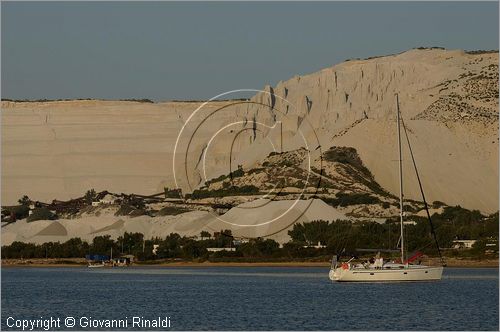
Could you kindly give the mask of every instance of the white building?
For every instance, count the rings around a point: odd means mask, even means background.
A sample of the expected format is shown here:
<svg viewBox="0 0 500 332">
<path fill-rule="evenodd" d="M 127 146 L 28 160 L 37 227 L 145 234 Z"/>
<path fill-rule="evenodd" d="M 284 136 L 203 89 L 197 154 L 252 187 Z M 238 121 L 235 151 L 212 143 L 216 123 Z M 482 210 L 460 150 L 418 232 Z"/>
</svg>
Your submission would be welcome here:
<svg viewBox="0 0 500 332">
<path fill-rule="evenodd" d="M 453 249 L 469 249 L 473 247 L 477 240 L 454 240 L 453 243 Z"/>
<path fill-rule="evenodd" d="M 229 251 L 233 252 L 236 251 L 236 248 L 232 247 L 233 248 L 207 248 L 207 251 L 210 252 L 214 252 Z"/>
<path fill-rule="evenodd" d="M 114 204 L 116 201 L 116 197 L 114 195 L 108 194 L 102 198 L 99 202 L 99 203 L 104 204 Z"/>
<path fill-rule="evenodd" d="M 307 245 L 302 247 L 305 248 L 312 248 L 319 249 L 326 248 L 326 245 L 322 245 L 319 241 L 317 245 Z"/>
</svg>

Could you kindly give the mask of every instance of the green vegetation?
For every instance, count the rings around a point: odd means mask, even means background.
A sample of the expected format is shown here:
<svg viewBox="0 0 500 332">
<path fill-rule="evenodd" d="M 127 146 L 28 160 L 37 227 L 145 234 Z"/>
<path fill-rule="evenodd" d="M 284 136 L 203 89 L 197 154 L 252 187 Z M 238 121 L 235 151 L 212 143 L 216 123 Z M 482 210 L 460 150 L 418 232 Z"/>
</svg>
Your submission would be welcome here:
<svg viewBox="0 0 500 332">
<path fill-rule="evenodd" d="M 137 209 L 145 209 L 146 205 L 143 199 L 139 197 L 132 195 L 124 199 L 123 203 L 127 205 L 131 206 Z"/>
<path fill-rule="evenodd" d="M 210 238 L 211 236 L 211 234 L 209 232 L 205 231 L 201 231 L 200 236 L 202 238 Z"/>
<path fill-rule="evenodd" d="M 465 53 L 470 54 L 486 54 L 497 53 L 500 51 L 498 50 L 474 50 L 470 51 L 465 51 Z"/>
<path fill-rule="evenodd" d="M 279 166 L 284 167 L 291 167 L 295 165 L 296 165 L 294 161 L 285 159 L 284 159 L 280 161 L 275 165 Z"/>
<path fill-rule="evenodd" d="M 32 213 L 32 214 L 27 217 L 27 222 L 31 222 L 39 220 L 54 220 L 58 218 L 57 215 L 50 211 L 48 208 L 44 207 L 38 207 L 40 208 L 35 208 Z"/>
<path fill-rule="evenodd" d="M 143 199 L 136 196 L 132 195 L 124 199 L 120 206 L 120 208 L 115 212 L 115 216 L 128 216 L 135 217 L 145 215 L 149 215 L 150 212 L 146 210 L 146 205 Z"/>
<path fill-rule="evenodd" d="M 282 255 L 280 251 L 279 244 L 275 241 L 271 239 L 264 239 L 258 238 L 250 241 L 248 243 L 244 243 L 239 246 L 238 247 L 237 253 L 243 257 L 252 258 L 274 257 L 278 257 Z"/>
<path fill-rule="evenodd" d="M 136 98 L 133 98 L 129 99 L 122 99 L 119 101 L 127 101 L 143 103 L 153 103 L 155 102 L 151 100 L 146 98 L 139 98 L 141 99 Z"/>
<path fill-rule="evenodd" d="M 363 184 L 372 190 L 373 192 L 386 197 L 392 197 L 392 195 L 386 191 L 375 181 L 373 176 L 369 170 L 364 165 L 357 152 L 357 150 L 351 147 L 340 147 L 332 146 L 330 149 L 323 153 L 323 160 L 330 162 L 336 162 L 341 164 L 346 172 L 357 182 Z"/>
<path fill-rule="evenodd" d="M 441 207 L 443 207 L 447 205 L 443 202 L 439 201 L 434 201 L 431 206 L 433 207 L 431 208 L 437 209 Z"/>
<path fill-rule="evenodd" d="M 19 199 L 18 202 L 21 205 L 11 206 L 2 206 L 2 221 L 9 222 L 14 222 L 19 219 L 23 219 L 29 216 L 29 206 L 32 202 L 30 198 L 26 195 L 25 195 Z"/>
<path fill-rule="evenodd" d="M 345 164 L 349 164 L 357 168 L 365 167 L 364 166 L 355 149 L 351 147 L 337 147 L 333 146 L 323 154 L 324 160 L 331 162 L 337 162 Z"/>
<path fill-rule="evenodd" d="M 441 50 L 445 50 L 445 48 L 443 47 L 434 46 L 430 47 L 426 47 L 420 46 L 422 47 L 418 47 L 415 49 L 422 50 L 432 50 L 436 49 Z"/>
<path fill-rule="evenodd" d="M 148 211 L 147 211 L 143 208 L 139 208 L 133 205 L 127 204 L 121 204 L 119 209 L 115 212 L 115 216 L 125 216 L 136 217 L 144 215 L 148 215 Z"/>
<path fill-rule="evenodd" d="M 320 198 L 326 203 L 334 207 L 339 207 L 337 206 L 344 207 L 353 205 L 366 204 L 376 204 L 381 202 L 378 198 L 371 195 L 367 193 L 338 193 L 335 198 L 330 198 L 324 197 Z"/>
<path fill-rule="evenodd" d="M 97 194 L 95 190 L 94 189 L 90 189 L 85 193 L 84 198 L 85 202 L 90 205 L 97 197 Z"/>
<path fill-rule="evenodd" d="M 18 202 L 20 204 L 24 206 L 29 206 L 31 202 L 31 199 L 26 195 L 25 195 L 19 199 Z"/>
<path fill-rule="evenodd" d="M 233 178 L 241 177 L 245 175 L 245 173 L 242 167 L 242 165 L 238 165 L 237 170 L 234 171 L 230 173 L 230 177 Z"/>
<path fill-rule="evenodd" d="M 192 211 L 190 210 L 182 207 L 174 206 L 166 206 L 157 212 L 156 215 L 161 216 L 172 215 L 176 215 Z"/>
<path fill-rule="evenodd" d="M 11 245 L 2 247 L 2 258 L 26 258 L 78 258 L 85 257 L 86 254 L 95 254 L 110 255 L 112 247 L 114 255 L 125 254 L 132 254 L 140 260 L 147 260 L 173 258 L 195 259 L 203 256 L 208 258 L 208 253 L 206 248 L 215 247 L 228 247 L 232 245 L 232 239 L 231 231 L 225 230 L 214 234 L 211 238 L 198 241 L 188 237 L 181 237 L 179 234 L 173 233 L 169 235 L 164 239 L 157 238 L 145 240 L 143 234 L 139 233 L 127 233 L 115 240 L 111 239 L 109 235 L 95 237 L 91 244 L 78 238 L 73 238 L 63 243 L 53 242 L 38 245 L 30 243 L 14 242 Z M 154 243 L 159 245 L 158 254 L 155 256 L 152 251 Z"/>
<path fill-rule="evenodd" d="M 16 259 L 43 258 L 80 258 L 88 254 L 95 254 L 110 255 L 112 247 L 114 255 L 125 254 L 132 254 L 142 261 L 151 261 L 160 259 L 211 260 L 218 261 L 229 258 L 230 260 L 247 258 L 251 259 L 258 258 L 281 257 L 283 253 L 276 241 L 268 239 L 255 239 L 239 245 L 237 251 L 226 251 L 209 253 L 206 248 L 221 248 L 234 246 L 233 239 L 230 230 L 223 230 L 212 235 L 206 231 L 201 234 L 203 239 L 199 240 L 187 237 L 182 237 L 174 232 L 163 239 L 157 238 L 145 240 L 142 233 L 126 233 L 115 241 L 111 239 L 109 235 L 95 237 L 91 244 L 78 238 L 71 239 L 63 243 L 53 242 L 37 245 L 31 243 L 13 242 L 10 246 L 2 246 L 2 259 L 12 258 Z M 155 244 L 160 245 L 156 256 L 152 251 Z"/>
<path fill-rule="evenodd" d="M 131 212 L 135 210 L 135 208 L 129 205 L 123 204 L 121 205 L 120 205 L 119 209 L 115 212 L 115 216 L 126 216 L 130 214 Z"/>
<path fill-rule="evenodd" d="M 328 251 L 333 252 L 340 252 L 344 250 L 349 253 L 354 254 L 356 248 L 376 248 L 395 249 L 399 239 L 399 222 L 397 218 L 388 220 L 384 223 L 339 221 L 332 222 L 316 221 L 310 223 L 294 225 L 293 229 L 289 232 L 293 242 L 303 245 L 321 243 L 327 245 Z M 457 206 L 455 207 L 445 207 L 442 214 L 433 214 L 432 219 L 441 248 L 452 248 L 454 240 L 478 240 L 473 249 L 468 251 L 451 251 L 455 255 L 473 255 L 480 256 L 484 254 L 486 249 L 498 253 L 498 213 L 483 217 L 478 211 L 471 211 Z M 414 216 L 408 219 L 415 221 L 416 225 L 405 225 L 405 231 L 408 251 L 419 250 L 430 255 L 436 255 L 437 253 L 431 233 L 429 223 L 426 218 Z"/>
<path fill-rule="evenodd" d="M 400 229 L 398 218 L 393 218 L 381 223 L 370 221 L 354 222 L 346 220 L 339 220 L 332 222 L 319 220 L 303 224 L 295 224 L 289 233 L 291 240 L 280 247 L 274 240 L 258 238 L 245 241 L 235 239 L 228 229 L 212 234 L 203 230 L 199 237 L 188 237 L 173 233 L 163 238 L 144 239 L 143 233 L 126 233 L 115 241 L 108 236 L 97 236 L 90 244 L 75 237 L 63 243 L 47 243 L 39 245 L 17 242 L 1 247 L 2 258 L 70 258 L 83 257 L 87 254 L 110 254 L 111 247 L 116 255 L 123 253 L 135 255 L 140 261 L 152 262 L 164 259 L 176 259 L 206 261 L 227 261 L 238 262 L 305 260 L 328 260 L 332 254 L 357 255 L 356 248 L 377 249 L 397 249 Z M 488 216 L 456 206 L 457 207 L 445 207 L 443 213 L 432 216 L 438 240 L 446 256 L 477 258 L 498 258 L 498 247 L 499 217 L 498 212 Z M 405 225 L 407 253 L 418 250 L 430 256 L 436 256 L 437 252 L 430 231 L 430 226 L 426 218 L 415 216 L 408 218 L 416 224 Z M 472 249 L 452 249 L 454 240 L 477 240 Z M 237 249 L 233 251 L 208 252 L 207 248 L 228 248 L 229 246 Z M 152 251 L 154 245 L 158 245 L 158 250 L 155 256 Z M 314 248 L 319 242 L 324 248 Z"/>
<path fill-rule="evenodd" d="M 220 182 L 230 178 L 232 179 L 244 176 L 246 174 L 245 173 L 241 165 L 238 165 L 237 170 L 233 171 L 229 174 L 224 174 L 219 176 L 219 177 L 211 179 L 207 181 L 206 181 L 205 185 L 208 186 L 214 183 Z"/>
<path fill-rule="evenodd" d="M 182 190 L 180 189 L 170 189 L 167 187 L 165 187 L 164 190 L 165 198 L 182 198 Z"/>
<path fill-rule="evenodd" d="M 25 205 L 17 205 L 19 206 L 5 207 L 5 209 L 8 213 L 9 214 L 14 214 L 16 220 L 18 219 L 22 219 L 27 217 L 29 213 L 29 206 Z"/>
<path fill-rule="evenodd" d="M 199 103 L 203 103 L 208 101 L 206 100 L 188 99 L 183 100 L 179 99 L 174 99 L 170 101 L 172 102 L 189 103 L 195 103 L 193 102 Z M 218 102 L 233 101 L 237 102 L 238 101 L 248 101 L 251 99 L 245 98 L 226 99 L 221 99 L 217 98 L 211 101 L 212 102 Z"/>
<path fill-rule="evenodd" d="M 215 190 L 201 189 L 194 190 L 192 194 L 186 194 L 186 198 L 199 199 L 211 197 L 224 197 L 228 196 L 249 195 L 259 194 L 259 188 L 253 185 L 243 185 L 245 186 L 238 187 L 234 186 L 230 186 L 223 188 Z"/>
<path fill-rule="evenodd" d="M 9 246 L 3 246 L 1 251 L 5 250 L 2 254 L 2 259 L 11 258 L 66 258 L 83 257 L 90 252 L 89 249 L 89 244 L 78 238 L 73 238 L 63 243 L 55 242 L 50 242 L 38 245 L 32 243 L 14 242 Z"/>
</svg>

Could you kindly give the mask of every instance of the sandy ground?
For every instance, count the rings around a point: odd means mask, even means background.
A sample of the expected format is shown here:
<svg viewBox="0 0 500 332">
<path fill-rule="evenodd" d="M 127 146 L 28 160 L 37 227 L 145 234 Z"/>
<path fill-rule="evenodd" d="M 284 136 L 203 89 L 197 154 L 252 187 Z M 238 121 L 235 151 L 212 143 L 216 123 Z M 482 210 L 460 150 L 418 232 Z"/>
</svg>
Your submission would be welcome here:
<svg viewBox="0 0 500 332">
<path fill-rule="evenodd" d="M 1 233 L 2 245 L 8 245 L 15 241 L 36 243 L 55 242 L 64 242 L 74 237 L 78 237 L 89 242 L 96 236 L 109 235 L 115 240 L 125 232 L 140 232 L 148 239 L 157 237 L 164 238 L 171 233 L 177 233 L 183 236 L 199 236 L 202 230 L 212 233 L 231 228 L 233 236 L 246 238 L 251 237 L 262 237 L 266 236 L 282 243 L 289 241 L 288 231 L 295 222 L 303 223 L 315 220 L 327 220 L 346 219 L 345 215 L 318 199 L 295 201 L 271 201 L 263 199 L 240 205 L 229 210 L 226 214 L 220 216 L 204 211 L 194 211 L 172 216 L 153 217 L 143 216 L 133 218 L 114 216 L 111 210 L 98 216 L 86 216 L 74 219 L 62 219 L 55 221 L 40 220 L 28 223 L 25 219 L 2 227 Z"/>
</svg>

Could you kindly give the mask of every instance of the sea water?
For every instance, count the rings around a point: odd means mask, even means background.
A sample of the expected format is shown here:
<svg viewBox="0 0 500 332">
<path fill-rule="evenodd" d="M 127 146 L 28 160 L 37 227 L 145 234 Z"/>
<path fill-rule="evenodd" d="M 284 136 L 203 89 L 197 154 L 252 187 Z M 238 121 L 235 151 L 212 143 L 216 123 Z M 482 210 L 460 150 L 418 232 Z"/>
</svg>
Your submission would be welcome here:
<svg viewBox="0 0 500 332">
<path fill-rule="evenodd" d="M 38 323 L 36 330 L 44 330 L 44 321 L 59 319 L 59 324 L 52 325 L 46 330 L 98 330 L 102 329 L 129 330 L 152 329 L 173 330 L 499 330 L 498 269 L 470 269 L 446 268 L 442 280 L 438 282 L 398 283 L 338 283 L 328 280 L 328 268 L 250 267 L 205 267 L 187 268 L 173 267 L 143 268 L 139 267 L 88 269 L 84 267 L 66 268 L 1 268 L 1 324 L 3 330 L 20 330 L 23 322 Z"/>
</svg>

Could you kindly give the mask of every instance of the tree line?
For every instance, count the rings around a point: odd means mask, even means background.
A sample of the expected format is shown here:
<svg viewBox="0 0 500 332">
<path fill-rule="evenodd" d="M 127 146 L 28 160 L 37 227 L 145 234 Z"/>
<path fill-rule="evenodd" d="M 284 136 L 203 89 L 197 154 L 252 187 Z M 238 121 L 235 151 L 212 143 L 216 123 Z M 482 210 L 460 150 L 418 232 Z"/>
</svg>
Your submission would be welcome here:
<svg viewBox="0 0 500 332">
<path fill-rule="evenodd" d="M 260 238 L 243 241 L 235 240 L 230 230 L 222 230 L 213 234 L 203 231 L 196 237 L 182 236 L 174 232 L 163 238 L 145 239 L 142 233 L 126 233 L 115 240 L 108 235 L 95 237 L 90 243 L 79 238 L 73 238 L 63 243 L 53 242 L 38 244 L 15 242 L 7 246 L 2 246 L 2 258 L 81 258 L 88 254 L 110 255 L 112 247 L 114 255 L 131 254 L 143 261 L 164 259 L 205 260 L 286 260 L 325 257 L 335 254 L 341 254 L 345 256 L 357 255 L 356 249 L 396 249 L 399 243 L 400 227 L 398 218 L 393 218 L 381 223 L 370 221 L 353 222 L 347 220 L 327 221 L 319 220 L 308 223 L 296 224 L 288 232 L 291 240 L 281 246 L 274 240 Z M 471 211 L 458 207 L 444 207 L 444 212 L 431 216 L 441 248 L 451 248 L 454 240 L 473 239 L 477 241 L 472 250 L 467 251 L 468 255 L 482 256 L 486 250 L 494 251 L 498 256 L 498 212 L 487 216 L 483 215 L 478 211 Z M 416 223 L 405 225 L 405 240 L 409 252 L 417 250 L 432 256 L 437 254 L 428 220 L 422 217 L 412 216 L 407 219 Z M 232 246 L 236 251 L 209 252 L 207 248 L 227 248 Z M 453 255 L 460 253 L 454 250 Z M 157 250 L 152 252 L 156 244 Z"/>
</svg>

